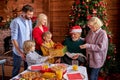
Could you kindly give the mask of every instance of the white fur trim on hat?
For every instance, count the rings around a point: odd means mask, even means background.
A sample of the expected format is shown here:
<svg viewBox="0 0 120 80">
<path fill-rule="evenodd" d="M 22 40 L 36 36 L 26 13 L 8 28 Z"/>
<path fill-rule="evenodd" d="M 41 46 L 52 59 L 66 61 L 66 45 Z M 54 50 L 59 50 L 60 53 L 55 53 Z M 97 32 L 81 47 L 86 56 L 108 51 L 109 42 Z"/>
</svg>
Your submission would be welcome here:
<svg viewBox="0 0 120 80">
<path fill-rule="evenodd" d="M 72 29 L 70 33 L 77 32 L 82 32 L 82 29 L 73 29 L 73 31 Z"/>
<path fill-rule="evenodd" d="M 71 29 L 70 33 L 76 32 L 80 32 L 81 33 L 82 32 L 82 28 L 79 26 L 73 26 Z"/>
</svg>

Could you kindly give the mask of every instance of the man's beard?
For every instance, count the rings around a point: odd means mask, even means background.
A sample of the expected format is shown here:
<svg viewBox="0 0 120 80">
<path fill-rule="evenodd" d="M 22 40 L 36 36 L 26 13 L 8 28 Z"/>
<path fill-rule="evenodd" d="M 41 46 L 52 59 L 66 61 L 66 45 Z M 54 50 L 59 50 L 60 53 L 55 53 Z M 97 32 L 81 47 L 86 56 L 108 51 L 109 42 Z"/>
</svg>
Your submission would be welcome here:
<svg viewBox="0 0 120 80">
<path fill-rule="evenodd" d="M 30 20 L 32 18 L 25 16 L 25 19 Z"/>
<path fill-rule="evenodd" d="M 73 39 L 72 37 L 72 41 L 77 41 L 79 39 Z"/>
</svg>

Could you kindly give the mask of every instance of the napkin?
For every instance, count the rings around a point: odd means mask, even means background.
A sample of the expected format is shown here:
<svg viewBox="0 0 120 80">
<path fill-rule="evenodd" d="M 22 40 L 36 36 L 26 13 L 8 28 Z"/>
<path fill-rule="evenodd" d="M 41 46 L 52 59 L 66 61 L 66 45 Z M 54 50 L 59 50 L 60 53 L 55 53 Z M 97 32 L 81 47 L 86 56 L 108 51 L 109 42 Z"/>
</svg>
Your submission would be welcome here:
<svg viewBox="0 0 120 80">
<path fill-rule="evenodd" d="M 39 71 L 40 70 L 42 72 L 52 72 L 52 70 L 50 68 L 44 69 L 43 66 L 31 66 L 31 70 L 35 71 L 33 70 Z"/>
<path fill-rule="evenodd" d="M 43 69 L 42 66 L 31 66 L 31 70 L 42 70 Z"/>
<path fill-rule="evenodd" d="M 71 74 L 67 74 L 69 80 L 82 80 L 82 77 L 80 73 L 69 73 Z"/>
</svg>

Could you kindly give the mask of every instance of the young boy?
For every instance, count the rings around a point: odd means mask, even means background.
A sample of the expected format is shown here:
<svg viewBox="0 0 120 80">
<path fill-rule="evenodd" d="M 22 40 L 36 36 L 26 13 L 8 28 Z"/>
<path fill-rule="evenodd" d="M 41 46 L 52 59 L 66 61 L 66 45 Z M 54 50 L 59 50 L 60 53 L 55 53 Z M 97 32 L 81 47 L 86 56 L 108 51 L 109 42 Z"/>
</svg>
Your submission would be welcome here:
<svg viewBox="0 0 120 80">
<path fill-rule="evenodd" d="M 28 66 L 36 64 L 44 63 L 46 60 L 50 58 L 50 56 L 48 56 L 44 57 L 40 55 L 35 52 L 35 42 L 31 40 L 28 40 L 24 42 L 23 47 L 24 52 L 26 55 L 26 61 L 28 65 Z"/>
<path fill-rule="evenodd" d="M 52 33 L 48 31 L 46 33 L 45 31 L 42 35 L 42 38 L 43 42 L 41 48 L 42 53 L 43 51 L 43 56 L 50 56 L 49 52 L 50 48 L 53 48 L 54 47 L 54 43 L 51 38 L 52 38 Z M 50 59 L 49 60 L 50 63 L 54 63 L 54 58 Z"/>
</svg>

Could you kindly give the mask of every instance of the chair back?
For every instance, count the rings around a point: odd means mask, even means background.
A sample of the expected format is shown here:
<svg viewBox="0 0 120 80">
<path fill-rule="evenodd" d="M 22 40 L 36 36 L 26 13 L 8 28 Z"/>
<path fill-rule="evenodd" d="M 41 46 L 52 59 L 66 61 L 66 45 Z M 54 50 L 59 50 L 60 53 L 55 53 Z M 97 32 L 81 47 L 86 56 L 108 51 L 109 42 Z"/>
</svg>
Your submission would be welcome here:
<svg viewBox="0 0 120 80">
<path fill-rule="evenodd" d="M 1 61 L 0 59 L 0 65 L 5 63 L 6 61 L 6 59 L 2 59 Z"/>
<path fill-rule="evenodd" d="M 2 59 L 1 61 L 0 59 L 0 65 L 2 65 L 2 80 L 4 80 L 4 64 L 6 61 L 6 59 Z"/>
</svg>

